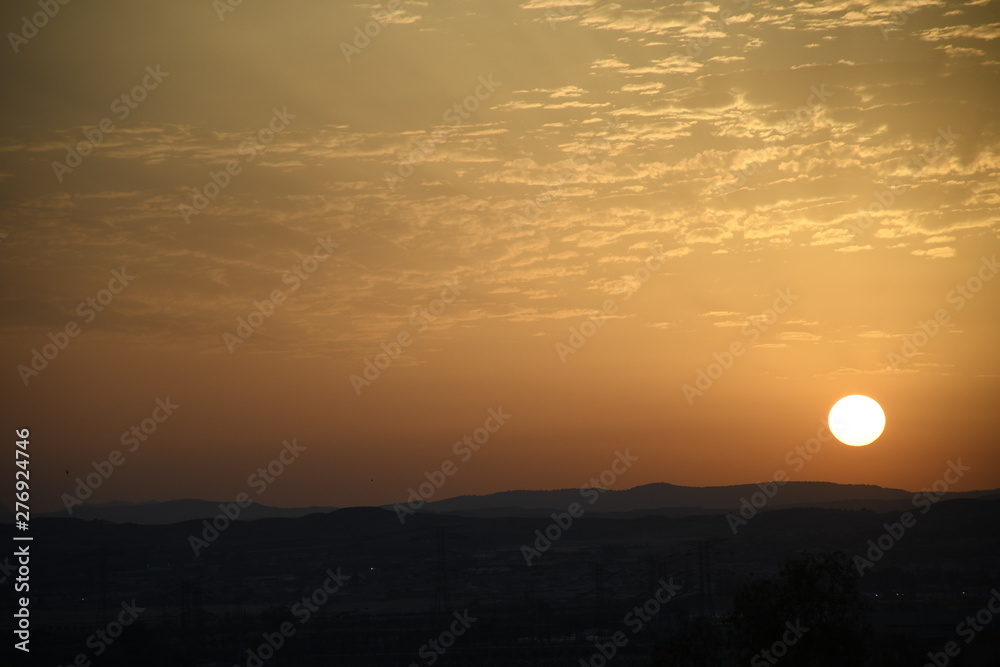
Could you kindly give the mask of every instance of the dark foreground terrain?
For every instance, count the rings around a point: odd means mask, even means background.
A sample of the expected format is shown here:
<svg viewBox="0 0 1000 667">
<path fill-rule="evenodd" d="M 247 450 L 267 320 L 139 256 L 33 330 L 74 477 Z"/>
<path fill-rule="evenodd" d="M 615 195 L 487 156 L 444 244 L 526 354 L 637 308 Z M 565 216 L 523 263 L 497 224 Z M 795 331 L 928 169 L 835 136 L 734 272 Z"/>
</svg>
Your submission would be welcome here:
<svg viewBox="0 0 1000 667">
<path fill-rule="evenodd" d="M 689 516 L 573 516 L 570 506 L 544 517 L 490 518 L 424 513 L 403 516 L 383 508 L 353 508 L 299 517 L 232 522 L 216 532 L 200 519 L 168 525 L 113 524 L 105 521 L 45 518 L 32 522 L 31 597 L 31 661 L 17 664 L 98 666 L 288 665 L 796 665 L 1000 665 L 1000 498 L 953 499 L 904 512 L 813 508 L 776 509 L 736 522 L 719 512 Z M 9 557 L 2 573 L 8 593 L 16 572 Z"/>
</svg>

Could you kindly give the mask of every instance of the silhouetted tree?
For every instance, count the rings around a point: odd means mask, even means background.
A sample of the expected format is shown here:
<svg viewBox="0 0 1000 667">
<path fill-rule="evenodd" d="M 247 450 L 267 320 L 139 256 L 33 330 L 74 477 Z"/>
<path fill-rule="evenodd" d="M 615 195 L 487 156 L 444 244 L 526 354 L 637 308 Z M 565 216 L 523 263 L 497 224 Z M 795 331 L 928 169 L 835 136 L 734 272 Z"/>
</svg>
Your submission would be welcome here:
<svg viewBox="0 0 1000 667">
<path fill-rule="evenodd" d="M 709 620 L 703 617 L 697 617 L 684 620 L 676 632 L 654 647 L 651 665 L 655 667 L 716 667 L 725 664 L 726 642 L 712 626 Z"/>
<path fill-rule="evenodd" d="M 768 647 L 787 630 L 785 623 L 789 620 L 796 621 L 794 617 L 789 619 L 789 609 L 783 595 L 783 587 L 779 581 L 767 579 L 760 579 L 749 582 L 735 592 L 733 601 L 734 609 L 730 619 L 731 638 L 739 664 L 747 664 L 753 655 L 757 654 L 761 649 Z"/>
<path fill-rule="evenodd" d="M 788 560 L 781 567 L 777 581 L 760 580 L 745 586 L 734 596 L 734 610 L 731 618 L 734 646 L 738 662 L 745 664 L 763 651 L 786 638 L 790 640 L 785 647 L 779 647 L 784 665 L 834 667 L 847 664 L 862 665 L 866 663 L 866 643 L 869 633 L 865 616 L 866 602 L 858 590 L 859 574 L 848 557 L 841 553 L 809 554 Z M 760 664 L 770 664 L 764 657 Z"/>
</svg>

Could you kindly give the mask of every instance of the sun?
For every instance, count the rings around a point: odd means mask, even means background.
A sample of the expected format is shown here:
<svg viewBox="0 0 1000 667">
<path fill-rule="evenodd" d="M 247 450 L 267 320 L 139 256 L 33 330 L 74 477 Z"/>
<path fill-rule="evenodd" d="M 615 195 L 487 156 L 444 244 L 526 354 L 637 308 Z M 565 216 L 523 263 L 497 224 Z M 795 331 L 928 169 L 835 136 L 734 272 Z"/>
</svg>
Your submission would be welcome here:
<svg viewBox="0 0 1000 667">
<path fill-rule="evenodd" d="M 863 395 L 850 395 L 841 399 L 834 405 L 829 414 L 829 426 L 832 433 L 842 443 L 852 446 L 865 446 L 876 440 L 883 432 L 886 420 L 884 412 L 879 404 L 873 399 Z"/>
</svg>

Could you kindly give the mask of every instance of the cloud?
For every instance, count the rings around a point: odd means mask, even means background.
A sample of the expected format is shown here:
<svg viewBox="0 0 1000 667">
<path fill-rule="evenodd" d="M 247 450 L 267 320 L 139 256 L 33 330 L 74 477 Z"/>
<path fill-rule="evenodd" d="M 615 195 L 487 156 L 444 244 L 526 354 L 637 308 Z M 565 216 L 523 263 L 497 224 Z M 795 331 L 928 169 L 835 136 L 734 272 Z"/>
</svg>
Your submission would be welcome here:
<svg viewBox="0 0 1000 667">
<path fill-rule="evenodd" d="M 783 341 L 814 342 L 822 339 L 819 335 L 808 332 L 798 331 L 787 331 L 779 334 L 777 338 Z"/>
<path fill-rule="evenodd" d="M 950 258 L 955 256 L 955 248 L 951 247 L 939 247 L 925 250 L 923 249 L 912 250 L 912 254 L 918 256 L 940 259 Z"/>
</svg>

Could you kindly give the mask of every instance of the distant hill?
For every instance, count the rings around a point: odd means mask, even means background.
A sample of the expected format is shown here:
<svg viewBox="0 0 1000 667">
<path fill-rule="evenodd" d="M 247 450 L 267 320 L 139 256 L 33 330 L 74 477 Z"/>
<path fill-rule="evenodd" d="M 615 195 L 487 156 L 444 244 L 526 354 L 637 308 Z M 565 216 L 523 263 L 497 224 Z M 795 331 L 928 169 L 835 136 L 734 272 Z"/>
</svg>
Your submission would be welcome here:
<svg viewBox="0 0 1000 667">
<path fill-rule="evenodd" d="M 152 525 L 174 524 L 185 521 L 209 518 L 221 513 L 219 502 L 192 499 L 172 500 L 173 501 L 133 503 L 113 502 L 101 504 L 85 504 L 74 507 L 72 516 L 64 510 L 33 515 L 37 517 L 62 518 L 75 518 L 89 520 L 102 520 L 114 523 L 132 523 Z M 245 521 L 272 518 L 295 518 L 317 513 L 329 512 L 338 508 L 327 507 L 279 508 L 254 503 L 241 509 L 238 520 Z M 11 521 L 13 517 L 1 517 L 0 521 L 7 523 Z"/>
<path fill-rule="evenodd" d="M 582 502 L 588 513 L 594 516 L 617 516 L 621 518 L 650 515 L 671 516 L 689 516 L 734 511 L 738 509 L 743 499 L 761 501 L 763 491 L 757 484 L 705 487 L 689 487 L 663 483 L 653 483 L 624 490 L 610 490 L 602 492 L 598 500 L 591 505 L 584 500 L 579 489 L 566 489 L 543 491 L 509 491 L 479 496 L 467 495 L 425 503 L 419 510 L 424 512 L 479 517 L 521 517 L 544 516 L 556 511 L 564 511 L 572 502 Z M 807 507 L 838 509 L 867 509 L 879 512 L 891 511 L 912 506 L 913 492 L 870 485 L 841 484 L 828 482 L 788 482 L 779 487 L 763 508 L 768 510 Z M 997 490 L 946 494 L 946 499 L 983 497 L 997 494 Z"/>
<path fill-rule="evenodd" d="M 507 491 L 484 495 L 465 495 L 426 503 L 417 511 L 421 513 L 481 518 L 523 518 L 546 517 L 555 512 L 564 512 L 572 502 L 581 502 L 588 516 L 621 519 L 649 516 L 680 517 L 719 514 L 739 510 L 741 502 L 763 492 L 756 484 L 706 487 L 691 487 L 662 483 L 653 483 L 624 490 L 609 490 L 601 493 L 597 501 L 590 505 L 577 489 Z M 900 511 L 912 507 L 913 492 L 870 485 L 854 485 L 825 482 L 789 482 L 780 486 L 761 511 L 797 508 L 868 510 L 875 512 Z M 220 513 L 219 502 L 186 499 L 161 502 L 85 504 L 74 508 L 72 517 L 65 510 L 33 515 L 33 517 L 74 518 L 122 523 L 161 525 L 210 518 Z M 294 518 L 337 510 L 333 507 L 278 508 L 255 503 L 242 510 L 239 521 L 280 518 Z M 943 499 L 980 498 L 1000 498 L 1000 490 L 947 493 Z M 0 509 L 0 523 L 13 523 L 13 515 Z M 395 506 L 389 503 L 381 509 L 393 510 Z"/>
</svg>

